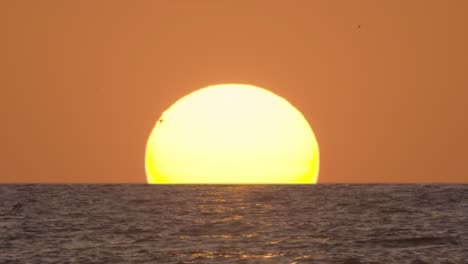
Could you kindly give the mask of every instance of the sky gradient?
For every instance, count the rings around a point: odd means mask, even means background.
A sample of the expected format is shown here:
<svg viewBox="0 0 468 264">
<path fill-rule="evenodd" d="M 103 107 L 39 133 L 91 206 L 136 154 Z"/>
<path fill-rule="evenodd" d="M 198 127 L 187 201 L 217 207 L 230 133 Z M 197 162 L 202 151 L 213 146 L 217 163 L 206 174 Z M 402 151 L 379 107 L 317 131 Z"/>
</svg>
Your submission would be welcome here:
<svg viewBox="0 0 468 264">
<path fill-rule="evenodd" d="M 1 146 L 0 155 L 0 182 L 95 183 L 145 183 L 144 158 L 146 141 L 160 114 L 179 98 L 190 92 L 208 85 L 223 83 L 245 83 L 263 87 L 285 98 L 303 113 L 313 128 L 319 144 L 321 157 L 319 183 L 430 182 L 468 182 L 467 150 L 468 146 L 467 100 L 468 96 L 468 1 L 432 1 L 414 0 L 362 1 L 314 1 L 310 0 L 274 1 L 269 0 L 129 1 L 104 0 L 92 1 L 26 1 L 0 1 L 0 89 Z"/>
</svg>

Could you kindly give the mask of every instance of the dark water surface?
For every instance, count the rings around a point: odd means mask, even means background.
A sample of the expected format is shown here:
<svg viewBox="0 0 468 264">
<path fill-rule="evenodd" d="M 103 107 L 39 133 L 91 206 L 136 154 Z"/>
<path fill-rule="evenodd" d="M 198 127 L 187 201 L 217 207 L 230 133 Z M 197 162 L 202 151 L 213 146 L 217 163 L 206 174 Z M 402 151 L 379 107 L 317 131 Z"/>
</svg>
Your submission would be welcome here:
<svg viewBox="0 0 468 264">
<path fill-rule="evenodd" d="M 371 263 L 468 263 L 468 185 L 327 185 L 305 186 L 158 186 L 136 185 L 0 185 L 0 263 L 339 263 L 348 264 Z"/>
</svg>

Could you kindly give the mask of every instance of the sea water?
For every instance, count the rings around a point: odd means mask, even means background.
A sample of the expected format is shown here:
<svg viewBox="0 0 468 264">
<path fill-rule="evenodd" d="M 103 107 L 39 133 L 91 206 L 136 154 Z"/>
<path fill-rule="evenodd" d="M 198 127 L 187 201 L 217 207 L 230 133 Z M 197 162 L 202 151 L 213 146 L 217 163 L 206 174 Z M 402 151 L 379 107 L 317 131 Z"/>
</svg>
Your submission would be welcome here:
<svg viewBox="0 0 468 264">
<path fill-rule="evenodd" d="M 468 185 L 326 185 L 304 186 L 280 185 L 188 185 L 166 186 L 130 185 L 0 185 L 0 263 L 339 263 L 348 264 L 371 263 L 468 263 Z"/>
</svg>

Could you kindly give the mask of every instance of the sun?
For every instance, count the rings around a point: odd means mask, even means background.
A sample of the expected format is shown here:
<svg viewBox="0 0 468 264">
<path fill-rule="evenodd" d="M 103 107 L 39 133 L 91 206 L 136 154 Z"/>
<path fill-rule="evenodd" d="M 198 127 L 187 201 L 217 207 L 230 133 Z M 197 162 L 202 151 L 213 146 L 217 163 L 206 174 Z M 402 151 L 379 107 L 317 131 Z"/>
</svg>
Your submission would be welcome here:
<svg viewBox="0 0 468 264">
<path fill-rule="evenodd" d="M 303 115 L 285 99 L 265 89 L 254 86 L 241 84 L 220 84 L 206 87 L 184 96 L 167 109 L 157 121 L 147 141 L 145 163 L 148 184 L 299 184 L 316 183 L 319 169 L 319 149 L 314 133 Z"/>
</svg>

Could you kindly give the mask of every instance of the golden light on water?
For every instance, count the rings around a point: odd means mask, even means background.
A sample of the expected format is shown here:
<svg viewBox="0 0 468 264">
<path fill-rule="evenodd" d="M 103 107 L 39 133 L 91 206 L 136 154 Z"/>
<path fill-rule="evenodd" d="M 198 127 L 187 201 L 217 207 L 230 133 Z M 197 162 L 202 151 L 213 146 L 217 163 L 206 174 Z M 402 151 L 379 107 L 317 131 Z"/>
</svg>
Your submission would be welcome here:
<svg viewBox="0 0 468 264">
<path fill-rule="evenodd" d="M 155 125 L 147 143 L 145 164 L 148 183 L 159 184 L 284 184 L 316 183 L 319 169 L 319 151 L 317 142 L 313 132 L 303 115 L 286 100 L 262 88 L 249 85 L 233 84 L 221 84 L 207 87 L 196 91 L 180 99 L 164 112 Z"/>
</svg>

